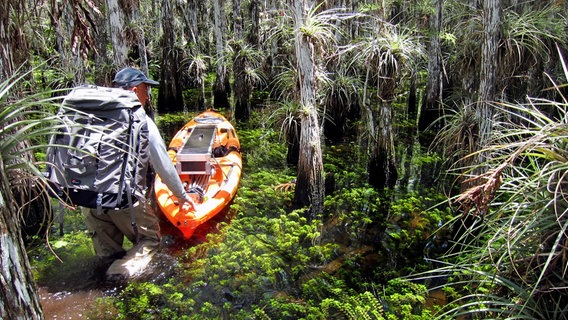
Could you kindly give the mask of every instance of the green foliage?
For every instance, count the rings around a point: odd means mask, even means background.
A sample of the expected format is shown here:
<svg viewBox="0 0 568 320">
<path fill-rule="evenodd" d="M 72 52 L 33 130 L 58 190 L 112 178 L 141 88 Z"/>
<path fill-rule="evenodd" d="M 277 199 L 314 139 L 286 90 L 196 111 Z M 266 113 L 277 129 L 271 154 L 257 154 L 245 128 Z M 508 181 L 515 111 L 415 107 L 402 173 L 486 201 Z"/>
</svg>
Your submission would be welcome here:
<svg viewBox="0 0 568 320">
<path fill-rule="evenodd" d="M 119 295 L 115 304 L 120 313 L 117 319 L 186 319 L 190 319 L 189 315 L 195 311 L 191 302 L 184 299 L 184 294 L 175 291 L 171 285 L 167 284 L 163 286 L 147 282 L 145 283 L 133 283 L 126 287 Z M 203 316 L 208 316 L 206 305 L 200 310 Z M 211 319 L 214 317 L 205 317 Z"/>
<path fill-rule="evenodd" d="M 158 115 L 156 118 L 156 123 L 164 140 L 166 144 L 170 144 L 169 143 L 173 137 L 185 124 L 191 120 L 192 116 L 187 113 L 173 113 L 171 114 Z"/>
<path fill-rule="evenodd" d="M 118 309 L 115 305 L 116 301 L 113 297 L 106 297 L 104 298 L 98 298 L 94 303 L 91 308 L 87 309 L 85 313 L 85 319 L 98 320 L 113 320 L 120 319 L 120 315 Z"/>
<path fill-rule="evenodd" d="M 325 201 L 326 211 L 328 211 L 337 217 L 339 223 L 345 226 L 345 231 L 349 236 L 350 239 L 355 240 L 360 239 L 365 236 L 365 229 L 371 224 L 377 220 L 377 216 L 381 201 L 381 197 L 377 191 L 369 187 L 365 188 L 357 188 L 353 187 L 344 189 L 340 192 L 333 196 L 327 197 Z"/>
<path fill-rule="evenodd" d="M 327 318 L 331 316 L 337 317 L 337 313 L 342 314 L 347 319 L 357 320 L 360 319 L 374 319 L 381 320 L 385 319 L 383 307 L 380 301 L 370 292 L 367 291 L 356 295 L 350 296 L 343 293 L 340 300 L 338 300 L 331 298 L 326 298 L 322 303 L 322 307 L 325 317 Z"/>
<path fill-rule="evenodd" d="M 386 232 L 388 236 L 384 241 L 391 241 L 388 247 L 395 251 L 401 251 L 422 244 L 438 231 L 438 228 L 454 218 L 449 210 L 443 210 L 435 207 L 430 208 L 434 203 L 444 201 L 443 195 L 434 193 L 430 196 L 420 196 L 416 193 L 410 193 L 391 203 L 391 212 Z"/>
<path fill-rule="evenodd" d="M 239 305 L 269 301 L 271 296 L 291 289 L 293 284 L 309 271 L 309 265 L 317 265 L 328 259 L 332 251 L 330 247 L 318 244 L 319 231 L 320 225 L 316 222 L 308 223 L 300 211 L 276 216 L 261 216 L 237 217 L 228 228 L 222 242 L 207 243 L 207 254 L 186 266 L 186 272 L 192 280 L 188 287 L 197 308 L 201 308 L 206 302 L 212 303 L 209 308 L 220 310 L 229 306 L 231 311 L 237 310 Z M 224 293 L 217 296 L 211 296 L 211 292 Z M 200 248 L 197 247 L 192 249 L 199 252 Z"/>
<path fill-rule="evenodd" d="M 428 292 L 424 285 L 398 279 L 394 279 L 389 281 L 387 286 L 385 288 L 384 295 L 389 307 L 388 309 L 390 314 L 394 314 L 399 319 L 430 319 L 430 315 L 429 311 L 423 312 L 423 307 L 425 303 Z"/>
<path fill-rule="evenodd" d="M 259 129 L 239 130 L 239 137 L 243 151 L 243 167 L 256 168 L 264 170 L 277 169 L 286 169 L 286 156 L 287 150 L 285 145 L 277 142 L 279 138 L 278 132 L 267 128 L 262 129 L 258 128 Z"/>
<path fill-rule="evenodd" d="M 84 278 L 84 276 L 79 276 L 78 274 L 85 271 L 87 267 L 85 263 L 94 256 L 94 252 L 89 234 L 83 231 L 68 233 L 61 237 L 54 237 L 48 242 L 42 245 L 29 250 L 28 254 L 33 262 L 33 266 L 34 276 L 39 283 L 43 283 L 64 282 L 68 279 L 79 278 Z M 77 269 L 78 264 L 83 266 Z"/>
</svg>

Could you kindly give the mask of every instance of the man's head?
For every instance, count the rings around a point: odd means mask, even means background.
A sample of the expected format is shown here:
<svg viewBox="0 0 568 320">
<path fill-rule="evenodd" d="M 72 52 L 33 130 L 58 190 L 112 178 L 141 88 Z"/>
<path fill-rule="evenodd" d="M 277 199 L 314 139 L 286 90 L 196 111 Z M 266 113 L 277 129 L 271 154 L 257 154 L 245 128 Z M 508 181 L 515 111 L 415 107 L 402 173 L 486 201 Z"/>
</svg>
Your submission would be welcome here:
<svg viewBox="0 0 568 320">
<path fill-rule="evenodd" d="M 131 90 L 135 92 L 142 105 L 145 107 L 149 99 L 150 85 L 158 85 L 159 83 L 146 77 L 140 70 L 132 68 L 125 68 L 116 73 L 113 83 L 115 87 L 120 87 L 127 90 Z"/>
</svg>

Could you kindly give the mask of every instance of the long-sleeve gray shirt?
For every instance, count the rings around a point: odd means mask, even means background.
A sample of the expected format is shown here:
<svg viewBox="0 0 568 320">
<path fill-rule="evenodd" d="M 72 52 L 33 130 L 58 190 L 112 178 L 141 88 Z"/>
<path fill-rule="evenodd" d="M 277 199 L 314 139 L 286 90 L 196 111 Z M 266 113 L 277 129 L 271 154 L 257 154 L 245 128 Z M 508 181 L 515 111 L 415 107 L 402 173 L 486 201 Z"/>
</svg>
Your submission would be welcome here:
<svg viewBox="0 0 568 320">
<path fill-rule="evenodd" d="M 152 119 L 147 116 L 146 119 L 148 124 L 149 134 L 149 160 L 156 172 L 176 197 L 180 200 L 184 195 L 185 191 L 181 181 L 165 147 L 165 144 L 156 125 Z"/>
</svg>

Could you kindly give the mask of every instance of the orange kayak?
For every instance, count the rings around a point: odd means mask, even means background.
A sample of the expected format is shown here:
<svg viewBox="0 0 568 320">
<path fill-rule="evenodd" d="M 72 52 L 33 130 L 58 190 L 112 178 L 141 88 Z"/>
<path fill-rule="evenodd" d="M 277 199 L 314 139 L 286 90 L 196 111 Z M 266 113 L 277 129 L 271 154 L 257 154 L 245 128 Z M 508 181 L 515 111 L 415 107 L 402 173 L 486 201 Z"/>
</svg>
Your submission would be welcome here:
<svg viewBox="0 0 568 320">
<path fill-rule="evenodd" d="M 189 239 L 198 226 L 215 216 L 229 203 L 236 193 L 242 172 L 242 162 L 239 139 L 233 126 L 225 117 L 214 111 L 205 111 L 195 117 L 177 132 L 169 145 L 168 154 L 174 164 L 187 193 L 194 199 L 195 207 L 186 211 L 182 210 L 178 205 L 177 199 L 157 175 L 155 181 L 155 192 L 158 205 L 162 212 L 173 225 L 183 233 L 184 238 Z"/>
</svg>

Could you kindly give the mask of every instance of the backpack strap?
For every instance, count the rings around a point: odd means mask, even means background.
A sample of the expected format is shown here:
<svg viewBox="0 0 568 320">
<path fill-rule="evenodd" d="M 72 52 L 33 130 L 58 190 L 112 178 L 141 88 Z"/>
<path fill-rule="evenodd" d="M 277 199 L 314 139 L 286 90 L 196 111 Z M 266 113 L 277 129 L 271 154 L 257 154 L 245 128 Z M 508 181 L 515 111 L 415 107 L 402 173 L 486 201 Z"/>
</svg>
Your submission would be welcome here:
<svg viewBox="0 0 568 320">
<path fill-rule="evenodd" d="M 138 228 L 135 217 L 133 204 L 131 187 L 127 184 L 126 189 L 128 201 L 129 206 L 130 214 L 131 225 L 133 229 L 135 240 L 134 246 L 135 245 L 139 242 L 139 235 Z M 142 199 L 137 200 L 141 202 Z"/>
<path fill-rule="evenodd" d="M 132 191 L 132 187 L 136 180 L 136 174 L 137 173 L 133 172 L 130 183 L 125 183 L 125 185 L 127 196 L 128 205 L 129 205 L 131 225 L 133 229 L 135 240 L 136 245 L 139 241 L 139 235 L 138 228 L 135 217 L 133 203 L 132 198 L 133 194 Z M 133 150 L 136 147 L 135 142 L 133 131 L 132 129 L 134 120 L 134 113 L 132 109 L 130 109 L 130 123 L 128 132 L 129 136 L 129 143 L 130 149 L 127 156 L 128 158 L 137 156 Z M 137 200 L 142 202 L 142 199 Z M 138 205 L 143 205 L 142 203 Z"/>
</svg>

